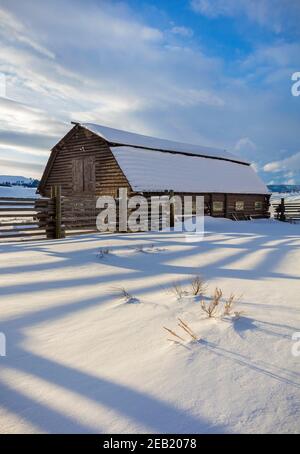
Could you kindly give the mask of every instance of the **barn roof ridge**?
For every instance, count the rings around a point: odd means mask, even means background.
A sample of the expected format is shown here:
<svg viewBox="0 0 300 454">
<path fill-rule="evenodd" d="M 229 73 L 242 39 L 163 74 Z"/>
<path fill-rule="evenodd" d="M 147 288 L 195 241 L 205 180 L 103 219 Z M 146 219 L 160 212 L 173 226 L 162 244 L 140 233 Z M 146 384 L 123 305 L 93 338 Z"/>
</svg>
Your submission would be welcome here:
<svg viewBox="0 0 300 454">
<path fill-rule="evenodd" d="M 178 142 L 167 139 L 162 139 L 117 129 L 97 124 L 91 123 L 71 122 L 82 127 L 99 136 L 109 143 L 110 146 L 129 146 L 135 148 L 159 151 L 163 152 L 176 153 L 186 155 L 191 155 L 216 159 L 220 159 L 246 165 L 250 165 L 250 162 L 232 153 L 226 151 L 211 147 L 193 144 Z"/>
</svg>

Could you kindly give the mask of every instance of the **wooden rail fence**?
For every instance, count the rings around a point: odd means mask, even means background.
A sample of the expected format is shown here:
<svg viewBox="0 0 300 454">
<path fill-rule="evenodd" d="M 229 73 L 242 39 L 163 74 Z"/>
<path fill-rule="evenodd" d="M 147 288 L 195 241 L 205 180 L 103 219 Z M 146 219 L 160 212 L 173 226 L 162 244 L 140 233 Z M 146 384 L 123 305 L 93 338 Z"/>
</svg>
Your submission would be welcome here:
<svg viewBox="0 0 300 454">
<path fill-rule="evenodd" d="M 96 207 L 97 197 L 74 197 L 70 198 L 62 196 L 60 186 L 53 186 L 50 198 L 26 198 L 0 197 L 0 241 L 3 239 L 28 239 L 32 238 L 39 239 L 59 239 L 71 235 L 85 233 L 92 233 L 98 231 L 96 226 L 97 216 L 101 213 L 101 209 Z M 300 219 L 300 204 L 286 204 L 282 200 L 281 203 L 272 204 L 277 214 L 278 219 L 284 220 L 291 219 Z M 154 229 L 159 231 L 162 227 L 167 225 L 160 210 L 156 215 L 156 220 L 150 217 L 152 205 L 155 204 L 155 200 L 149 197 L 147 206 L 143 207 L 141 206 L 139 211 L 143 213 L 149 224 L 145 226 L 144 230 L 150 229 L 153 225 L 153 220 L 156 224 Z M 117 204 L 117 216 L 115 220 L 115 231 L 131 231 L 123 228 L 119 218 L 119 205 L 121 200 L 118 196 L 115 200 Z M 170 204 L 170 227 L 174 226 L 175 218 L 174 205 Z M 205 214 L 210 214 L 211 207 L 206 202 L 205 207 Z M 172 197 L 174 194 L 172 190 L 165 193 L 167 198 Z M 127 211 L 128 217 L 136 208 Z"/>
<path fill-rule="evenodd" d="M 274 217 L 279 220 L 284 221 L 292 222 L 296 222 L 300 221 L 300 201 L 296 201 L 286 202 L 284 198 L 282 198 L 280 202 L 272 202 L 271 204 L 274 211 Z"/>
<path fill-rule="evenodd" d="M 101 209 L 96 207 L 97 197 L 85 198 L 80 197 L 76 198 L 63 197 L 59 186 L 52 187 L 51 198 L 34 198 L 0 197 L 0 241 L 11 239 L 18 240 L 33 239 L 57 239 L 76 234 L 89 233 L 97 232 L 96 220 Z M 122 231 L 119 216 L 119 198 L 115 199 L 117 206 L 117 214 L 114 225 L 115 231 Z M 151 208 L 151 203 L 149 203 L 145 213 L 149 227 L 151 224 L 150 214 Z M 162 217 L 160 212 L 155 220 L 158 226 L 162 226 Z M 171 226 L 174 226 L 174 210 L 171 204 Z M 136 209 L 128 210 L 128 215 Z"/>
<path fill-rule="evenodd" d="M 46 223 L 47 215 L 44 216 L 45 220 L 43 223 L 43 214 L 45 211 L 45 207 L 48 211 L 48 200 L 32 198 L 10 197 L 0 197 L 0 241 L 3 239 L 23 239 L 31 237 L 42 238 L 46 238 Z M 41 210 L 40 219 L 38 217 L 38 210 Z"/>
</svg>

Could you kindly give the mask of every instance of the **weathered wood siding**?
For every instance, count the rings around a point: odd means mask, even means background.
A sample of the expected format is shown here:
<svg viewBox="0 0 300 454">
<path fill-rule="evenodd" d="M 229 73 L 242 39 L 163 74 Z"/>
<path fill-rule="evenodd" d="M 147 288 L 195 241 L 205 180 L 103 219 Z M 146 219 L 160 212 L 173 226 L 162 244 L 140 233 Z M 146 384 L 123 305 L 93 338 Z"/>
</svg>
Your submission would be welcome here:
<svg viewBox="0 0 300 454">
<path fill-rule="evenodd" d="M 51 196 L 51 187 L 57 185 L 61 186 L 63 196 L 74 199 L 74 211 L 72 217 L 76 217 L 82 212 L 83 217 L 90 216 L 92 211 L 91 204 L 95 204 L 96 196 L 107 195 L 117 197 L 119 188 L 127 188 L 129 195 L 133 195 L 129 184 L 113 155 L 106 141 L 82 127 L 76 125 L 62 140 L 54 150 L 46 169 L 43 185 L 41 186 L 40 193 L 44 196 Z M 260 194 L 233 194 L 213 193 L 185 194 L 181 193 L 177 195 L 203 195 L 205 199 L 205 214 L 210 214 L 217 217 L 231 217 L 236 214 L 243 214 L 247 216 L 268 217 L 269 207 L 269 196 Z M 244 208 L 241 212 L 236 210 L 236 201 L 244 201 Z M 214 202 L 222 202 L 222 210 L 214 210 Z M 255 208 L 255 202 L 261 202 L 263 206 L 259 209 Z M 147 197 L 160 194 L 147 194 Z M 86 201 L 81 203 L 80 199 Z"/>
<path fill-rule="evenodd" d="M 42 195 L 50 196 L 51 190 L 51 186 L 60 185 L 62 189 L 62 196 L 77 196 L 88 198 L 103 195 L 108 195 L 117 196 L 117 191 L 119 187 L 127 187 L 130 192 L 130 187 L 126 178 L 117 163 L 106 142 L 83 128 L 78 127 L 76 131 L 63 145 L 57 152 L 46 182 L 45 186 L 42 190 Z M 84 175 L 85 181 L 84 188 L 80 175 Z"/>
<path fill-rule="evenodd" d="M 234 194 L 212 193 L 174 193 L 182 197 L 187 196 L 204 196 L 204 210 L 206 215 L 209 214 L 215 217 L 231 217 L 232 214 L 236 215 L 241 214 L 248 216 L 265 217 L 269 217 L 269 200 L 270 196 L 261 194 Z M 235 203 L 239 201 L 244 201 L 244 211 L 236 211 Z M 214 202 L 222 202 L 224 208 L 220 211 L 214 211 Z M 158 193 L 147 193 L 145 197 L 149 198 L 153 195 L 163 195 Z M 255 202 L 261 202 L 261 209 L 255 209 Z"/>
</svg>

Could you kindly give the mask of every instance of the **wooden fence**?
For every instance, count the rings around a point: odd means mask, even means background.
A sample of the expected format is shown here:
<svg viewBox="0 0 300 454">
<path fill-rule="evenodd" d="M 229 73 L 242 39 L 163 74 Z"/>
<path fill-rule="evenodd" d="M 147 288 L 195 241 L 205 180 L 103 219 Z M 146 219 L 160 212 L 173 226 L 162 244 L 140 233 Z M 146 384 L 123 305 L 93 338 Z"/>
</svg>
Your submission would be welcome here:
<svg viewBox="0 0 300 454">
<path fill-rule="evenodd" d="M 60 186 L 54 186 L 52 190 L 50 198 L 0 198 L 0 241 L 11 239 L 17 240 L 24 239 L 57 239 L 76 234 L 89 233 L 98 232 L 96 222 L 101 209 L 96 207 L 97 197 L 86 198 L 78 197 L 62 197 Z M 123 229 L 119 217 L 119 207 L 120 199 L 115 199 L 117 207 L 117 215 L 115 221 L 111 222 L 111 226 L 117 231 L 128 231 Z M 147 221 L 144 230 L 147 230 L 151 223 L 150 215 L 151 211 L 151 202 L 148 200 L 148 206 L 144 208 L 144 214 Z M 154 220 L 158 229 L 162 227 L 163 218 L 160 211 Z M 171 203 L 171 226 L 174 226 L 174 208 Z M 136 209 L 127 210 L 127 216 Z"/>
<path fill-rule="evenodd" d="M 274 217 L 279 220 L 283 221 L 294 222 L 299 222 L 300 220 L 300 201 L 296 201 L 286 202 L 284 198 L 282 198 L 280 202 L 272 202 L 271 204 L 274 211 Z"/>
<path fill-rule="evenodd" d="M 97 232 L 97 216 L 101 213 L 101 209 L 96 207 L 97 197 L 74 197 L 70 198 L 61 196 L 61 189 L 59 186 L 52 187 L 51 198 L 0 198 L 0 240 L 5 239 L 28 239 L 32 238 L 39 239 L 59 239 L 70 235 Z M 159 230 L 163 227 L 169 225 L 173 228 L 175 220 L 174 205 L 170 203 L 170 217 L 164 218 L 160 210 L 154 218 L 150 218 L 152 208 L 155 204 L 155 199 L 148 197 L 148 205 L 140 208 L 139 212 L 143 212 L 146 223 L 144 230 L 152 229 L 154 220 L 155 224 L 154 230 Z M 284 202 L 272 204 L 279 220 L 300 219 L 300 204 L 284 204 Z M 119 218 L 121 199 L 116 198 L 117 210 L 117 218 L 113 221 L 115 230 L 121 232 L 130 231 L 130 229 L 124 228 Z M 167 191 L 166 196 L 167 200 L 174 195 L 172 191 Z M 136 208 L 126 210 L 127 218 Z M 205 214 L 209 214 L 208 212 L 209 206 L 205 205 Z"/>
<path fill-rule="evenodd" d="M 50 205 L 48 200 L 32 198 L 8 197 L 0 197 L 0 240 L 34 238 L 46 238 L 46 222 L 48 215 L 45 215 L 45 209 L 48 210 Z M 42 210 L 38 219 L 38 210 Z"/>
<path fill-rule="evenodd" d="M 60 188 L 58 187 L 53 190 L 52 198 L 30 198 L 8 197 L 0 197 L 0 240 L 8 241 L 10 239 L 14 240 L 47 239 L 63 238 L 67 235 L 96 232 L 96 212 L 94 200 L 77 200 L 61 197 Z"/>
</svg>

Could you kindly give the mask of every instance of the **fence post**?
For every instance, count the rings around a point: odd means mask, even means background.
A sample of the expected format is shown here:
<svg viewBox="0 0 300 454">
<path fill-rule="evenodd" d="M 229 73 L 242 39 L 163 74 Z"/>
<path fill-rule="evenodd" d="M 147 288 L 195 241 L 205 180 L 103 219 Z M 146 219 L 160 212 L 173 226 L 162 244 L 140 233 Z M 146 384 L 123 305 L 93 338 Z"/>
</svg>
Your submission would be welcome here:
<svg viewBox="0 0 300 454">
<path fill-rule="evenodd" d="M 61 196 L 61 186 L 56 186 L 55 203 L 55 235 L 56 239 L 60 239 L 62 236 L 61 220 L 62 216 Z"/>
<path fill-rule="evenodd" d="M 55 239 L 65 238 L 65 233 L 63 228 L 62 227 L 62 203 L 61 190 L 61 186 L 52 186 L 51 189 L 51 198 L 54 202 L 54 235 Z"/>
<path fill-rule="evenodd" d="M 170 203 L 170 227 L 173 228 L 174 228 L 175 224 L 175 210 L 174 201 Z M 174 190 L 170 190 L 170 198 L 171 200 L 174 196 Z"/>
<path fill-rule="evenodd" d="M 284 198 L 281 198 L 281 202 L 279 206 L 280 207 L 279 216 L 279 220 L 282 221 L 286 221 L 285 210 L 285 202 Z"/>
</svg>

